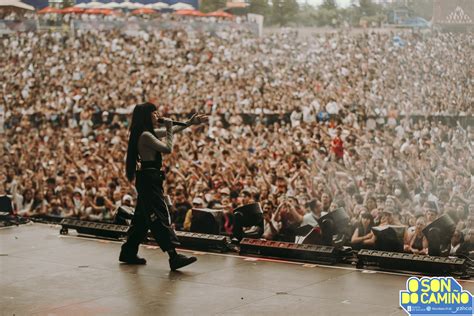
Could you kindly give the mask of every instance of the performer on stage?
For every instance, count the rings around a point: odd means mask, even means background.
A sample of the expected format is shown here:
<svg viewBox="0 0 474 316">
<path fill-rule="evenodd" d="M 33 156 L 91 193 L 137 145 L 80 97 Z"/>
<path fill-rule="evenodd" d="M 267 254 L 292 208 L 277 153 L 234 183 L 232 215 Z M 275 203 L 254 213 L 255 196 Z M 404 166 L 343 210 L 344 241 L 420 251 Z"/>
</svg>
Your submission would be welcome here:
<svg viewBox="0 0 474 316">
<path fill-rule="evenodd" d="M 138 105 L 134 108 L 130 131 L 126 162 L 126 177 L 131 181 L 136 178 L 135 184 L 138 194 L 137 203 L 127 240 L 122 246 L 119 261 L 131 264 L 146 264 L 146 260 L 137 256 L 139 244 L 144 240 L 149 228 L 163 251 L 168 253 L 171 270 L 175 270 L 195 262 L 198 258 L 185 256 L 176 252 L 175 246 L 180 244 L 171 224 L 169 212 L 164 199 L 163 186 L 165 175 L 162 169 L 162 154 L 171 153 L 173 146 L 173 134 L 183 130 L 188 126 L 200 124 L 208 120 L 205 115 L 195 115 L 182 126 L 172 126 L 173 122 L 167 119 L 159 118 L 155 105 L 148 103 Z M 160 122 L 164 124 L 165 129 L 155 128 L 160 126 Z M 137 171 L 137 161 L 140 162 L 140 167 Z M 165 142 L 158 139 L 165 137 Z"/>
</svg>

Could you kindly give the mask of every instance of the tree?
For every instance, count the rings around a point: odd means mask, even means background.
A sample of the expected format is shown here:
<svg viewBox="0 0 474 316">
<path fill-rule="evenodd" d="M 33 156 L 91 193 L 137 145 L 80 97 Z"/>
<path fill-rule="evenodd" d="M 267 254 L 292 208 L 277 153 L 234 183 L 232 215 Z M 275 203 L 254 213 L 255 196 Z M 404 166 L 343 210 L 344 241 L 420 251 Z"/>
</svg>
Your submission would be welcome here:
<svg viewBox="0 0 474 316">
<path fill-rule="evenodd" d="M 282 26 L 293 20 L 295 16 L 298 12 L 299 8 L 298 4 L 296 0 L 273 0 L 272 13 L 272 20 L 273 22 Z"/>
<path fill-rule="evenodd" d="M 270 7 L 268 1 L 269 0 L 250 0 L 250 5 L 248 11 L 251 13 L 259 14 L 265 16 L 267 16 L 270 12 Z"/>
<path fill-rule="evenodd" d="M 362 16 L 373 16 L 380 12 L 380 10 L 379 6 L 375 4 L 370 0 L 361 0 L 359 1 L 361 13 Z"/>
<path fill-rule="evenodd" d="M 408 8 L 417 16 L 423 17 L 424 18 L 430 21 L 433 15 L 433 0 L 411 0 L 407 2 L 407 4 Z"/>
<path fill-rule="evenodd" d="M 295 16 L 298 12 L 299 10 L 299 6 L 297 2 L 297 0 L 284 0 L 283 3 L 283 8 L 287 14 L 287 15 L 289 18 L 289 20 L 293 20 Z"/>
<path fill-rule="evenodd" d="M 300 25 L 307 26 L 313 26 L 317 24 L 317 16 L 318 12 L 315 7 L 307 3 L 305 3 L 300 5 L 300 9 L 297 15 L 296 19 Z"/>
<path fill-rule="evenodd" d="M 322 4 L 320 5 L 320 9 L 331 10 L 337 10 L 337 4 L 335 0 L 324 0 Z"/>
<path fill-rule="evenodd" d="M 222 9 L 226 7 L 226 0 L 202 0 L 201 3 L 200 7 L 200 11 L 205 12 L 212 12 L 217 10 Z"/>
<path fill-rule="evenodd" d="M 338 10 L 320 8 L 317 12 L 317 16 L 316 20 L 318 26 L 336 26 L 338 23 Z"/>
</svg>

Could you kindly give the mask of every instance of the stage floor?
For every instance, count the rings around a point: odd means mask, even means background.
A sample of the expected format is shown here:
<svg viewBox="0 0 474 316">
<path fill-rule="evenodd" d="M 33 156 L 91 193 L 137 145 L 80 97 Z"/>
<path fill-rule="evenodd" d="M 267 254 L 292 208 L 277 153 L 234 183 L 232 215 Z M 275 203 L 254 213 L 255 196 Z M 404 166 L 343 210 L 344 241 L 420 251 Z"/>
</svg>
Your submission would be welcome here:
<svg viewBox="0 0 474 316">
<path fill-rule="evenodd" d="M 59 235 L 59 226 L 39 224 L 29 224 L 21 226 L 0 229 L 0 311 L 2 315 L 82 315 L 290 315 L 406 315 L 398 306 L 399 290 L 404 289 L 407 275 L 370 271 L 361 271 L 354 268 L 332 267 L 258 259 L 233 255 L 186 251 L 197 256 L 199 261 L 177 273 L 169 271 L 167 256 L 155 247 L 142 246 L 139 253 L 149 261 L 145 266 L 122 265 L 117 260 L 120 249 L 118 242 Z M 474 292 L 474 281 L 460 281 L 465 289 Z"/>
</svg>

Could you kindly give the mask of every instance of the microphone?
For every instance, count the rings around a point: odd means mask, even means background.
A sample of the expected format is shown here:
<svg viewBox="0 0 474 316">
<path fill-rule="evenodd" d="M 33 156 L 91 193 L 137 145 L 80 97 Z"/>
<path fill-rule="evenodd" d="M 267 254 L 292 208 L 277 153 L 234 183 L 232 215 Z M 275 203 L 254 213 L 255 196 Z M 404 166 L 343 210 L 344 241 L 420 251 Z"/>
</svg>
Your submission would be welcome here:
<svg viewBox="0 0 474 316">
<path fill-rule="evenodd" d="M 183 126 L 187 127 L 188 125 L 186 123 L 177 121 L 170 120 L 172 123 L 172 125 Z M 159 118 L 158 121 L 160 124 L 165 123 L 165 119 L 161 118 Z"/>
</svg>

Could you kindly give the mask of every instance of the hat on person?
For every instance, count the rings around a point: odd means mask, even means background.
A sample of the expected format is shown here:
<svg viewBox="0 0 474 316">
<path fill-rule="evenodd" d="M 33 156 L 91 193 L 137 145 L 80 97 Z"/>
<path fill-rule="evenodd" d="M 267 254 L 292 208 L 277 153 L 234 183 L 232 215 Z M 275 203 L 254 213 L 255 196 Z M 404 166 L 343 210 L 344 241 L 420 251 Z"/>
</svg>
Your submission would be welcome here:
<svg viewBox="0 0 474 316">
<path fill-rule="evenodd" d="M 81 195 L 82 198 L 83 194 L 81 190 L 77 188 L 73 190 L 73 195 L 77 193 Z"/>
<path fill-rule="evenodd" d="M 213 208 L 218 209 L 219 209 L 223 208 L 223 204 L 222 206 L 221 202 L 217 201 L 219 202 L 216 202 L 213 206 Z"/>
<path fill-rule="evenodd" d="M 192 201 L 193 204 L 203 205 L 204 203 L 203 199 L 199 197 L 195 197 Z"/>
<path fill-rule="evenodd" d="M 133 199 L 131 195 L 127 194 L 125 194 L 122 199 L 123 202 L 127 201 L 132 202 L 133 202 Z"/>
<path fill-rule="evenodd" d="M 227 187 L 222 188 L 219 192 L 220 193 L 226 195 L 230 195 L 230 189 Z"/>
</svg>

